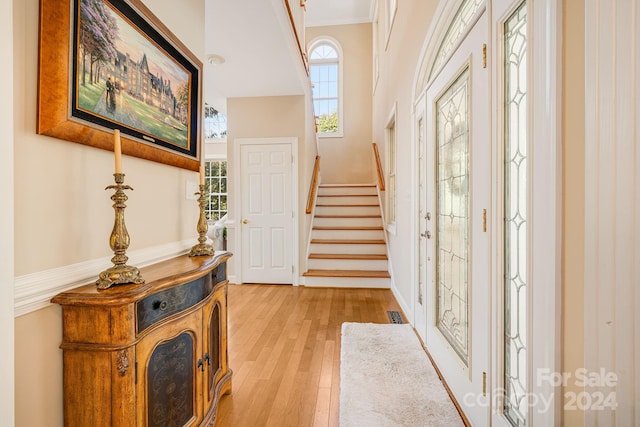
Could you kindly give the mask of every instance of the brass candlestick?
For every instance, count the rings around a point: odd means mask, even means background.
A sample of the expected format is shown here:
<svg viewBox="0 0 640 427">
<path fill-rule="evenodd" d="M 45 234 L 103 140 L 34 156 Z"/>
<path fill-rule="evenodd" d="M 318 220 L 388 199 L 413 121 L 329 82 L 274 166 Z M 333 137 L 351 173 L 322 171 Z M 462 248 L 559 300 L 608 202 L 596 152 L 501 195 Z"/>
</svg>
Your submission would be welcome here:
<svg viewBox="0 0 640 427">
<path fill-rule="evenodd" d="M 123 190 L 134 190 L 128 185 L 123 185 L 125 173 L 115 173 L 114 175 L 116 184 L 104 188 L 117 190 L 111 197 L 114 202 L 113 206 L 115 213 L 115 219 L 113 229 L 109 240 L 110 246 L 115 255 L 111 260 L 114 266 L 100 273 L 98 281 L 96 283 L 98 289 L 107 289 L 113 285 L 122 284 L 141 284 L 146 281 L 141 277 L 139 269 L 135 267 L 126 265 L 127 260 L 126 251 L 130 243 L 130 237 L 125 226 L 124 215 L 125 203 L 128 199 Z"/>
<path fill-rule="evenodd" d="M 200 210 L 199 219 L 197 225 L 197 230 L 199 234 L 198 243 L 192 247 L 189 256 L 209 256 L 214 254 L 214 248 L 210 245 L 206 243 L 207 239 L 206 235 L 208 230 L 208 224 L 204 213 L 206 201 L 204 190 L 205 185 L 201 184 L 199 186 L 199 192 L 194 194 L 199 195 L 198 199 L 199 209 Z"/>
</svg>

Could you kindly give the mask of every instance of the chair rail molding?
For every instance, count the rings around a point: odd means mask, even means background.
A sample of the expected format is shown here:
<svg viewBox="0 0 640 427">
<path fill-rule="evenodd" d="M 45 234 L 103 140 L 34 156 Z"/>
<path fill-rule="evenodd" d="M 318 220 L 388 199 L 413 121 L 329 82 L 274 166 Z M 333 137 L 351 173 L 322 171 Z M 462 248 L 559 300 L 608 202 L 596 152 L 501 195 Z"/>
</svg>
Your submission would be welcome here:
<svg viewBox="0 0 640 427">
<path fill-rule="evenodd" d="M 33 273 L 26 274 L 15 278 L 14 316 L 19 317 L 50 305 L 50 299 L 59 293 L 90 282 L 96 279 L 99 272 L 106 266 L 110 265 L 112 256 L 105 257 Z M 127 254 L 132 265 L 137 265 L 142 267 L 175 257 L 186 253 L 193 244 L 195 239 L 185 240 L 133 251 Z"/>
</svg>

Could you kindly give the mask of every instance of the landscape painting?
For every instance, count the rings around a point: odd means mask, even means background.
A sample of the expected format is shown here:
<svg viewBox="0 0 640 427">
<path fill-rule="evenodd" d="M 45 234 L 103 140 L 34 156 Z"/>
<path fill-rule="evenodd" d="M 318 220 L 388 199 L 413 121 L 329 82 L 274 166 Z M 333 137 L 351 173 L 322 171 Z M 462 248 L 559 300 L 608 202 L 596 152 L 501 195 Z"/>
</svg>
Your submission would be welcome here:
<svg viewBox="0 0 640 427">
<path fill-rule="evenodd" d="M 75 21 L 73 79 L 74 93 L 72 105 L 72 115 L 88 122 L 110 128 L 118 128 L 122 132 L 149 144 L 153 144 L 197 158 L 198 95 L 197 88 L 198 69 L 131 7 L 128 2 L 121 0 L 76 0 Z"/>
</svg>

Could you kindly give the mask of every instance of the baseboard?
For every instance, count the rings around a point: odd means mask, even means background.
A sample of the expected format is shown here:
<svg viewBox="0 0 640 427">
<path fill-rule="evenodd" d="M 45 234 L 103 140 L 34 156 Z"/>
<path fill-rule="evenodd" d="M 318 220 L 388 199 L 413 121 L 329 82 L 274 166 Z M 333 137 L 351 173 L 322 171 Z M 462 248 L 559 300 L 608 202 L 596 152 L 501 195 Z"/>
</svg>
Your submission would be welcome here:
<svg viewBox="0 0 640 427">
<path fill-rule="evenodd" d="M 403 313 L 408 321 L 408 323 L 415 327 L 413 324 L 413 312 L 410 305 L 407 304 L 405 300 L 400 293 L 399 293 L 392 275 L 391 284 L 391 290 Z"/>
<path fill-rule="evenodd" d="M 96 279 L 99 272 L 110 266 L 112 256 L 101 258 L 20 276 L 15 278 L 14 306 L 14 316 L 18 317 L 46 307 L 50 304 L 50 299 L 59 293 L 90 282 Z M 187 252 L 194 243 L 193 239 L 189 239 L 130 252 L 128 264 L 142 267 L 181 255 Z"/>
</svg>

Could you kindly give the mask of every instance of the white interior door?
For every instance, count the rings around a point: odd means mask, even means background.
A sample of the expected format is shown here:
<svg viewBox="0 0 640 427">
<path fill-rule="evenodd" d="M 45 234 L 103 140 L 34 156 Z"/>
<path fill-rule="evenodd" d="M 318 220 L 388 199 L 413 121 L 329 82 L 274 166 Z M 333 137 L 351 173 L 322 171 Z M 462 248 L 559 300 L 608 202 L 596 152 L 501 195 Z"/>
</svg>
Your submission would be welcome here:
<svg viewBox="0 0 640 427">
<path fill-rule="evenodd" d="M 489 425 L 490 391 L 486 382 L 490 378 L 490 237 L 487 228 L 491 194 L 491 159 L 489 74 L 483 63 L 483 44 L 487 42 L 487 19 L 485 11 L 426 90 L 426 116 L 430 120 L 427 135 L 426 166 L 427 170 L 426 209 L 432 218 L 426 221 L 427 248 L 423 256 L 427 257 L 427 327 L 426 345 L 456 398 L 460 402 L 473 425 Z"/>
<path fill-rule="evenodd" d="M 242 283 L 292 284 L 293 276 L 293 223 L 292 190 L 292 147 L 290 143 L 275 144 L 242 144 L 241 149 L 241 167 L 240 171 L 241 199 Z"/>
</svg>

